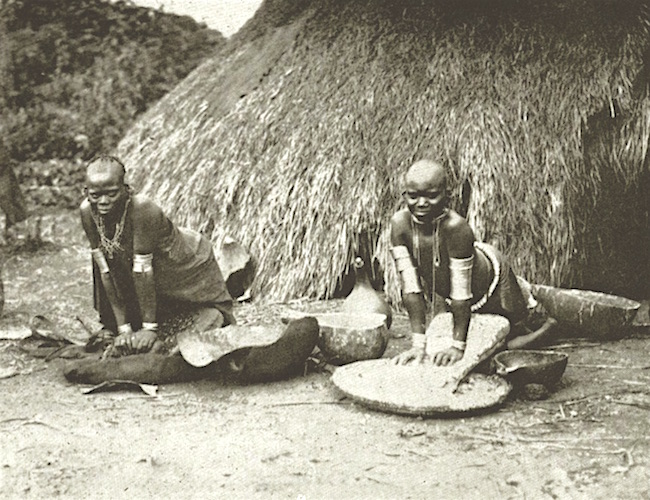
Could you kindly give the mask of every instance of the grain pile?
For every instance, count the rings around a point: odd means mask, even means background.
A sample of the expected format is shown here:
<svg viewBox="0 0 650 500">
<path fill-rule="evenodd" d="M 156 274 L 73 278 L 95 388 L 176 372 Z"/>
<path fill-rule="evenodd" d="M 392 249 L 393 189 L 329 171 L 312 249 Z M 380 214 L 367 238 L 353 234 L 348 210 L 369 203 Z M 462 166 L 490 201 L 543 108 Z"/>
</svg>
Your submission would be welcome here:
<svg viewBox="0 0 650 500">
<path fill-rule="evenodd" d="M 337 368 L 332 377 L 332 381 L 338 389 L 355 401 L 377 410 L 409 415 L 430 416 L 449 413 L 464 413 L 493 407 L 503 402 L 510 392 L 511 386 L 503 379 L 497 376 L 489 376 L 478 374 L 472 374 L 459 385 L 456 391 L 440 382 L 445 379 L 445 368 L 428 364 L 418 365 L 393 365 L 390 360 L 370 360 L 355 363 Z"/>
</svg>

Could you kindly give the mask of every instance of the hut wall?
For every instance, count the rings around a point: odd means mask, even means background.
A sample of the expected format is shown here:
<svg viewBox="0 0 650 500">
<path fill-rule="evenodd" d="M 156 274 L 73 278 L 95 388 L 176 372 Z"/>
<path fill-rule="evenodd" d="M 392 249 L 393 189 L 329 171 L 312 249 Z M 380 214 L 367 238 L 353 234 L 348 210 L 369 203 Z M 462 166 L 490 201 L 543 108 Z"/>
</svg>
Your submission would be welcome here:
<svg viewBox="0 0 650 500">
<path fill-rule="evenodd" d="M 222 54 L 201 66 L 136 124 L 117 149 L 131 170 L 133 184 L 163 204 L 179 222 L 208 232 L 215 241 L 227 233 L 244 243 L 257 258 L 259 274 L 252 290 L 259 297 L 275 300 L 304 296 L 329 297 L 340 287 L 340 279 L 363 245 L 369 246 L 384 272 L 388 294 L 397 300 L 398 294 L 388 251 L 388 219 L 400 205 L 401 177 L 413 160 L 430 155 L 446 163 L 453 179 L 454 206 L 461 207 L 461 186 L 469 186 L 468 217 L 478 237 L 495 243 L 511 257 L 516 271 L 532 281 L 569 287 L 601 282 L 604 289 L 613 286 L 604 276 L 633 272 L 598 264 L 602 259 L 592 243 L 609 227 L 590 222 L 603 205 L 603 179 L 614 169 L 631 197 L 644 192 L 629 187 L 640 180 L 647 148 L 647 106 L 632 85 L 643 68 L 643 53 L 648 47 L 648 15 L 645 2 L 629 0 L 622 5 L 606 0 L 396 1 L 268 1 Z M 616 136 L 597 136 L 608 152 L 603 161 L 586 162 L 584 139 L 590 117 L 615 103 L 627 117 Z M 603 279 L 592 281 L 594 267 L 600 269 Z"/>
</svg>

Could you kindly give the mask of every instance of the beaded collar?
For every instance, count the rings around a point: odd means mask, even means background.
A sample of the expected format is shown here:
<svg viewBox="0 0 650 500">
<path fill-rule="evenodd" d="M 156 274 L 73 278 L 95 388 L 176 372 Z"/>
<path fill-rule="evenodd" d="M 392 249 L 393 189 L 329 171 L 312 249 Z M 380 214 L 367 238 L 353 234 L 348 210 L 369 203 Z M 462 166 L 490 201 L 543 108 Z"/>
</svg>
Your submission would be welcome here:
<svg viewBox="0 0 650 500">
<path fill-rule="evenodd" d="M 99 247 L 108 259 L 113 259 L 115 253 L 123 250 L 121 244 L 121 240 L 125 225 L 129 205 L 131 200 L 129 196 L 126 200 L 120 220 L 116 225 L 114 234 L 112 238 L 108 238 L 106 234 L 106 229 L 103 217 L 92 211 L 92 216 L 97 228 L 100 240 Z"/>
</svg>

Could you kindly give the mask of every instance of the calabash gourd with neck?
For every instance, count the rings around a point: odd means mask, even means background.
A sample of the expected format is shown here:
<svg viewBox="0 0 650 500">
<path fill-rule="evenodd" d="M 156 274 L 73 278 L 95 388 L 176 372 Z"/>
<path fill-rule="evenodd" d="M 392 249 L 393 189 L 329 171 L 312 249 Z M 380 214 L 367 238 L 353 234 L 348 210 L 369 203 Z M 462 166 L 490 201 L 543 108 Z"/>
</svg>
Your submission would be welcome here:
<svg viewBox="0 0 650 500">
<path fill-rule="evenodd" d="M 355 285 L 352 291 L 346 298 L 343 304 L 343 311 L 350 314 L 359 313 L 379 313 L 386 315 L 386 327 L 390 328 L 392 321 L 392 311 L 390 306 L 382 296 L 372 287 L 365 262 L 361 257 L 356 257 L 353 265 L 355 269 L 356 280 Z"/>
</svg>

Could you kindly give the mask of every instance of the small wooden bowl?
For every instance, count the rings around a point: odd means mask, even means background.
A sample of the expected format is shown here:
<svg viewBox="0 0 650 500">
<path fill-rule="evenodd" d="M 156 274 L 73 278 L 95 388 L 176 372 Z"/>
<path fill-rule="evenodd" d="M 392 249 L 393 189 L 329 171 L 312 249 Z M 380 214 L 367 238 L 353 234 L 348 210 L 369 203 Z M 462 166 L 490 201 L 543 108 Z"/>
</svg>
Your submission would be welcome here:
<svg viewBox="0 0 650 500">
<path fill-rule="evenodd" d="M 328 362 L 332 364 L 341 365 L 357 361 L 380 358 L 385 351 L 388 340 L 385 315 L 377 313 L 330 313 L 317 315 L 320 331 L 318 345 Z"/>
<path fill-rule="evenodd" d="M 528 384 L 540 384 L 550 388 L 557 384 L 561 378 L 568 364 L 568 355 L 563 353 L 531 350 L 508 350 L 493 356 L 497 374 L 502 376 L 515 386 L 522 386 Z"/>
</svg>

